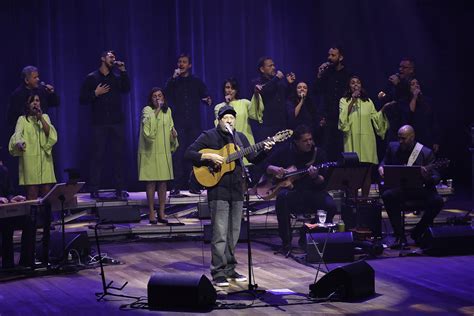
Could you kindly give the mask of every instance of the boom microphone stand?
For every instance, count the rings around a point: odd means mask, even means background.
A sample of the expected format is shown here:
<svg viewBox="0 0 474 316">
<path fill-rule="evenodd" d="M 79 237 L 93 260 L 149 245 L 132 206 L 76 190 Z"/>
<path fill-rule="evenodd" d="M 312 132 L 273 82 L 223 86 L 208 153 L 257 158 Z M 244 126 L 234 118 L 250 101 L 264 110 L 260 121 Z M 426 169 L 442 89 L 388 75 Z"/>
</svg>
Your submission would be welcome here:
<svg viewBox="0 0 474 316">
<path fill-rule="evenodd" d="M 253 267 L 252 254 L 250 234 L 250 217 L 249 196 L 248 187 L 251 182 L 251 179 L 247 169 L 246 168 L 243 160 L 243 156 L 239 155 L 239 161 L 241 166 L 242 172 L 242 177 L 244 181 L 244 188 L 245 194 L 244 207 L 246 214 L 246 226 L 248 258 L 248 285 L 247 290 L 232 292 L 228 293 L 228 295 L 232 295 L 244 293 L 247 293 L 257 297 L 259 293 L 263 293 L 266 292 L 262 290 L 258 291 L 258 284 L 253 283 Z M 232 136 L 233 142 L 237 151 L 237 147 L 241 142 L 237 133 L 232 131 L 230 127 L 226 123 L 226 128 Z"/>
</svg>

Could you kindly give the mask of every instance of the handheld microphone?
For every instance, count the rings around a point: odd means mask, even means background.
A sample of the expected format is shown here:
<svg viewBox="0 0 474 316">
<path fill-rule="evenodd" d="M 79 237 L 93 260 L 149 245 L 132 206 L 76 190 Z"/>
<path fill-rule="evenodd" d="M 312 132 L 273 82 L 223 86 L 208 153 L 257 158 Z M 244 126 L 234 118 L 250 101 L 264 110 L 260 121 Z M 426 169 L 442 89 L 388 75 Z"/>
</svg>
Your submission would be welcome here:
<svg viewBox="0 0 474 316">
<path fill-rule="evenodd" d="M 305 99 L 306 95 L 303 93 L 300 94 L 301 99 Z"/>
<path fill-rule="evenodd" d="M 225 94 L 225 101 L 226 103 L 230 103 L 231 99 L 231 97 L 228 93 L 226 96 Z"/>
<path fill-rule="evenodd" d="M 232 135 L 233 135 L 233 131 L 231 127 L 228 123 L 225 123 L 225 127 L 228 132 Z"/>
</svg>

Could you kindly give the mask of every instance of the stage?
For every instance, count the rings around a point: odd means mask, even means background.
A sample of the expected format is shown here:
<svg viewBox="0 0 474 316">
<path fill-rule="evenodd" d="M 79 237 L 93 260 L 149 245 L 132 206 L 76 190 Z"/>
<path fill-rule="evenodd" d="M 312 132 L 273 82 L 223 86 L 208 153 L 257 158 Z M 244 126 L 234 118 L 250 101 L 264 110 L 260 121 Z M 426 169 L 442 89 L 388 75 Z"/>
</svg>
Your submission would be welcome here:
<svg viewBox="0 0 474 316">
<path fill-rule="evenodd" d="M 251 196 L 253 210 L 250 222 L 255 279 L 260 288 L 267 291 L 255 300 L 246 295 L 226 295 L 230 292 L 247 289 L 247 283 L 233 283 L 227 288 L 215 287 L 218 293 L 217 304 L 209 313 L 238 315 L 259 314 L 265 315 L 276 314 L 409 314 L 432 313 L 473 315 L 474 311 L 474 301 L 472 297 L 472 276 L 474 272 L 474 256 L 429 257 L 412 245 L 409 249 L 414 252 L 409 256 L 400 257 L 400 251 L 386 248 L 381 255 L 373 257 L 358 253 L 354 258 L 364 260 L 375 270 L 375 296 L 355 302 L 315 302 L 308 298 L 309 286 L 315 280 L 317 264 L 305 262 L 301 256 L 286 257 L 275 252 L 280 243 L 276 233 L 277 223 L 272 201 L 263 203 L 257 196 Z M 129 201 L 91 200 L 87 194 L 78 194 L 77 208 L 68 215 L 67 232 L 86 231 L 94 256 L 96 248 L 91 227 L 95 224 L 97 207 L 117 207 L 117 212 L 129 208 L 139 208 L 143 218 L 140 222 L 115 224 L 99 231 L 102 251 L 107 256 L 105 270 L 107 281 L 114 281 L 115 286 L 129 282 L 121 293 L 146 299 L 148 282 L 152 273 L 161 272 L 180 275 L 203 274 L 209 278 L 210 245 L 202 240 L 204 226 L 209 224 L 209 219 L 198 219 L 196 202 L 205 202 L 206 196 L 190 195 L 176 198 L 168 197 L 167 214 L 171 222 L 183 222 L 183 226 L 149 225 L 146 215 L 146 201 L 144 192 L 130 193 Z M 34 314 L 39 315 L 64 314 L 103 314 L 118 313 L 121 308 L 133 313 L 173 313 L 174 309 L 160 312 L 137 308 L 133 299 L 106 297 L 106 301 L 96 302 L 95 293 L 102 291 L 98 265 L 81 261 L 79 265 L 80 271 L 68 274 L 56 274 L 40 269 L 34 272 L 21 270 L 2 272 L 0 284 L 1 314 L 10 315 Z M 451 189 L 448 196 L 455 203 L 448 201 L 444 209 L 436 219 L 435 225 L 443 225 L 451 216 L 462 215 L 465 210 L 457 208 L 459 200 Z M 238 271 L 247 275 L 247 244 L 240 242 L 237 248 Z M 390 236 L 391 228 L 383 211 L 383 243 L 388 244 L 392 241 Z M 418 216 L 410 213 L 407 217 L 408 227 L 418 220 Z M 351 263 L 328 263 L 330 270 Z M 303 223 L 294 220 L 295 228 Z M 298 244 L 296 233 L 292 245 Z M 20 238 L 17 232 L 15 239 L 18 244 Z M 318 280 L 326 273 L 320 271 Z"/>
<path fill-rule="evenodd" d="M 225 310 L 215 309 L 208 313 L 212 315 L 258 315 L 309 314 L 313 315 L 342 314 L 398 315 L 441 314 L 473 315 L 474 311 L 474 301 L 472 297 L 472 277 L 474 273 L 474 256 L 436 257 L 398 257 L 398 252 L 388 251 L 382 257 L 366 261 L 375 269 L 376 296 L 357 302 L 333 302 L 315 303 L 307 299 L 308 287 L 314 280 L 316 272 L 314 267 L 299 263 L 293 259 L 274 254 L 271 245 L 279 243 L 277 237 L 258 237 L 252 243 L 255 277 L 260 289 L 269 290 L 285 289 L 288 294 L 273 294 L 269 292 L 254 300 L 244 295 L 229 296 L 225 293 L 246 289 L 246 283 L 231 283 L 230 288 L 218 288 L 218 301 Z M 130 304 L 135 300 L 110 297 L 105 301 L 97 302 L 94 293 L 101 291 L 99 268 L 90 268 L 76 273 L 19 279 L 0 283 L 0 311 L 2 315 L 103 315 L 118 314 L 122 305 Z M 146 297 L 148 280 L 155 271 L 177 274 L 203 273 L 209 278 L 210 250 L 209 245 L 193 240 L 136 239 L 125 242 L 105 243 L 102 250 L 109 256 L 120 261 L 120 265 L 109 265 L 105 267 L 107 281 L 113 280 L 116 286 L 129 282 L 122 292 L 128 295 Z M 238 271 L 247 274 L 247 247 L 241 242 L 237 247 Z M 169 311 L 133 310 L 131 314 L 179 314 Z M 339 264 L 330 264 L 331 270 Z M 129 311 L 131 306 L 123 306 Z"/>
</svg>

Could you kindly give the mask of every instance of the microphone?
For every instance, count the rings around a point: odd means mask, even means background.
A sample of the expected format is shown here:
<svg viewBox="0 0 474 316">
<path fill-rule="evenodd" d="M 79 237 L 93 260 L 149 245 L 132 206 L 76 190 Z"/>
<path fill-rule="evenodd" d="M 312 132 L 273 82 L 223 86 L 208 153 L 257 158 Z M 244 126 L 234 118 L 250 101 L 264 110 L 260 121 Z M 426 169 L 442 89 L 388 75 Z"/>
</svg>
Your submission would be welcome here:
<svg viewBox="0 0 474 316">
<path fill-rule="evenodd" d="M 231 99 L 231 97 L 228 93 L 226 96 L 225 94 L 225 101 L 226 103 L 230 103 Z"/>
<path fill-rule="evenodd" d="M 233 131 L 231 127 L 228 123 L 225 123 L 225 127 L 228 132 L 232 135 L 233 135 Z"/>
<path fill-rule="evenodd" d="M 125 62 L 118 61 L 114 61 L 114 65 L 119 67 L 125 64 L 123 63 Z"/>
<path fill-rule="evenodd" d="M 303 93 L 300 94 L 301 99 L 305 99 L 306 95 Z"/>
</svg>

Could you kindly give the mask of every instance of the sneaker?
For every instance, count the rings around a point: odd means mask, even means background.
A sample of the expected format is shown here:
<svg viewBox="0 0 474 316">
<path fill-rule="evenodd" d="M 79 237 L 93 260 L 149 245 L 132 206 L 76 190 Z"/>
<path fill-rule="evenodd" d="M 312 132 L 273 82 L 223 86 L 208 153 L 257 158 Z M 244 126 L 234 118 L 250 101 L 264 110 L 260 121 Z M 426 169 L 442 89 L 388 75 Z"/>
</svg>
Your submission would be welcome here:
<svg viewBox="0 0 474 316">
<path fill-rule="evenodd" d="M 233 280 L 237 282 L 245 282 L 247 281 L 247 277 L 234 271 L 232 274 L 227 277 L 227 280 Z"/>
<path fill-rule="evenodd" d="M 228 287 L 229 285 L 229 283 L 225 277 L 221 276 L 222 277 L 218 277 L 214 279 L 214 284 L 219 287 Z"/>
</svg>

